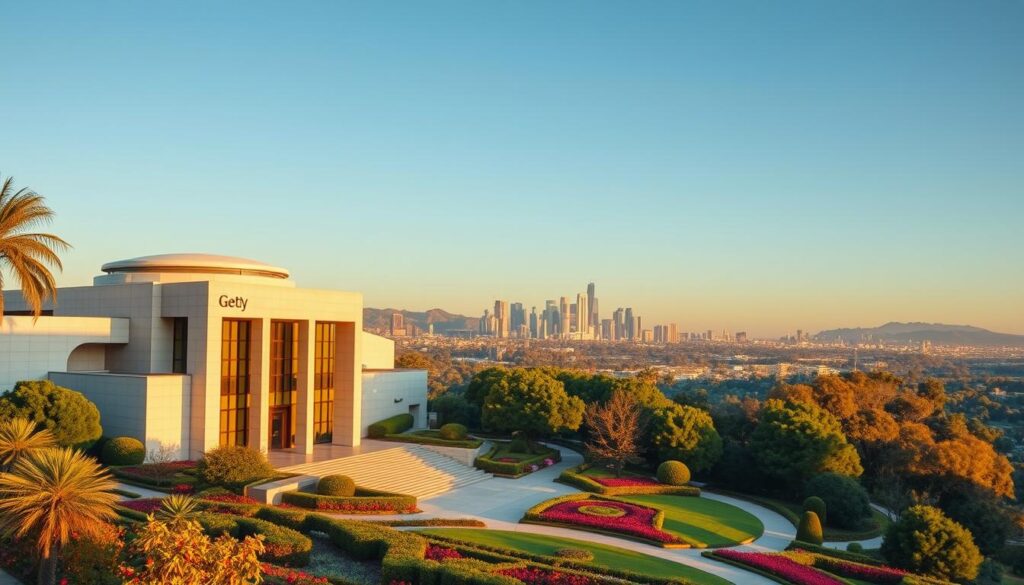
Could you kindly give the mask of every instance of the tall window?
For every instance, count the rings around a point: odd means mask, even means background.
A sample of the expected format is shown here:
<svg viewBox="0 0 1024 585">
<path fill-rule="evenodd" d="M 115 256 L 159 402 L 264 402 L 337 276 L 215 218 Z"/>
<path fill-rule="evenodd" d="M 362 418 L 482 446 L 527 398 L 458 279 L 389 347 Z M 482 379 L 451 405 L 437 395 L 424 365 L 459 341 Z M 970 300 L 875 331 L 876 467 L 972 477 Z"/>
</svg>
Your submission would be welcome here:
<svg viewBox="0 0 1024 585">
<path fill-rule="evenodd" d="M 222 327 L 221 387 L 220 422 L 220 445 L 234 445 L 243 446 L 247 445 L 249 402 L 250 353 L 251 323 L 247 321 L 224 319 Z"/>
<path fill-rule="evenodd" d="M 172 364 L 172 373 L 186 373 L 187 339 L 188 319 L 184 317 L 173 318 Z"/>
<path fill-rule="evenodd" d="M 296 412 L 293 406 L 296 402 L 298 365 L 298 322 L 273 321 L 271 325 L 270 401 L 269 406 L 273 408 L 289 408 L 289 425 L 284 447 L 289 447 L 294 445 L 293 435 L 295 427 Z"/>
<path fill-rule="evenodd" d="M 332 439 L 334 401 L 335 395 L 335 365 L 336 327 L 335 323 L 316 322 L 315 331 L 314 382 L 314 423 L 315 443 L 329 443 Z"/>
</svg>

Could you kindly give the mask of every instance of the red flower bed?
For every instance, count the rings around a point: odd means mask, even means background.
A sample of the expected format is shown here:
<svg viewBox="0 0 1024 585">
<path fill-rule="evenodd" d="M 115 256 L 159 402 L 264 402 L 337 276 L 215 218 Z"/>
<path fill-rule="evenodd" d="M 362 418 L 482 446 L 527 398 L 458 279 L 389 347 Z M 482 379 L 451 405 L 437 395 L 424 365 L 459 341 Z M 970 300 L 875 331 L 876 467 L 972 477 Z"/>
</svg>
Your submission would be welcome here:
<svg viewBox="0 0 1024 585">
<path fill-rule="evenodd" d="M 119 502 L 120 505 L 126 508 L 147 514 L 155 513 L 157 511 L 161 508 L 162 500 L 161 498 L 144 498 L 142 499 L 130 500 Z"/>
<path fill-rule="evenodd" d="M 429 544 L 425 556 L 427 560 L 442 561 L 452 559 L 459 559 L 463 556 L 455 549 Z"/>
<path fill-rule="evenodd" d="M 559 503 L 543 511 L 540 515 L 543 519 L 562 523 L 592 527 L 665 543 L 677 543 L 681 542 L 677 537 L 654 527 L 653 520 L 658 511 L 653 508 L 622 502 L 586 499 Z M 595 505 L 617 508 L 624 511 L 624 515 L 616 517 L 603 517 L 590 515 L 580 511 L 581 507 Z"/>
<path fill-rule="evenodd" d="M 579 575 L 567 574 L 556 571 L 552 571 L 530 568 L 514 568 L 499 571 L 498 574 L 511 577 L 520 581 L 528 585 L 590 585 L 592 580 L 587 577 Z"/>
<path fill-rule="evenodd" d="M 172 487 L 171 492 L 173 494 L 192 494 L 194 491 L 194 486 L 190 484 L 179 484 Z"/>
<path fill-rule="evenodd" d="M 282 582 L 291 585 L 330 585 L 328 578 L 315 576 L 304 572 L 263 563 L 261 567 L 264 576 L 272 578 L 271 582 Z"/>
<path fill-rule="evenodd" d="M 416 506 L 402 507 L 389 503 L 385 503 L 376 501 L 364 502 L 353 502 L 349 501 L 341 502 L 334 502 L 323 500 L 318 500 L 316 506 L 316 510 L 339 512 L 357 514 L 361 513 L 374 514 L 400 514 L 413 513 L 417 512 Z"/>
<path fill-rule="evenodd" d="M 866 581 L 882 585 L 893 585 L 901 583 L 907 572 L 895 568 L 883 566 L 872 566 L 843 560 L 822 555 L 815 555 L 814 567 L 845 577 Z"/>
<path fill-rule="evenodd" d="M 717 550 L 715 555 L 780 577 L 796 585 L 843 585 L 843 582 L 820 571 L 803 565 L 782 555 L 761 553 L 746 553 L 729 550 Z"/>
<path fill-rule="evenodd" d="M 662 484 L 653 479 L 641 477 L 624 477 L 622 478 L 591 478 L 599 484 L 610 487 L 624 487 L 657 486 Z"/>
<path fill-rule="evenodd" d="M 216 495 L 202 496 L 202 499 L 206 501 L 215 502 L 241 504 L 260 504 L 260 502 L 250 497 L 236 494 L 218 494 Z"/>
</svg>

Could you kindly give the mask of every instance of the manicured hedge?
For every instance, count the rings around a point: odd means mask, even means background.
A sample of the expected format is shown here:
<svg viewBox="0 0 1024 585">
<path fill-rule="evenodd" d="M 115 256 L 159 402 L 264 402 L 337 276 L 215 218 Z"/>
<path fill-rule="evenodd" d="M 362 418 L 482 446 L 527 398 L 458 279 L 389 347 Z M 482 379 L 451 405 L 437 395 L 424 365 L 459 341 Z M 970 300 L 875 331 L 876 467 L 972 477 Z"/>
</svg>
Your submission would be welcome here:
<svg viewBox="0 0 1024 585">
<path fill-rule="evenodd" d="M 517 462 L 502 462 L 495 459 L 501 451 L 505 450 L 505 445 L 497 445 L 486 454 L 476 458 L 474 466 L 484 471 L 501 476 L 518 477 L 532 472 L 530 466 L 537 466 L 538 470 L 544 467 L 544 460 L 549 459 L 554 463 L 561 462 L 561 454 L 558 449 L 548 448 L 542 453 Z"/>
<path fill-rule="evenodd" d="M 371 424 L 368 428 L 368 437 L 376 439 L 382 438 L 390 434 L 399 434 L 413 427 L 415 420 L 412 414 L 404 413 Z"/>
<path fill-rule="evenodd" d="M 381 440 L 408 443 L 440 446 L 460 448 L 473 449 L 479 448 L 484 442 L 478 439 L 452 440 L 447 440 L 435 437 L 413 434 L 389 434 L 379 438 Z"/>
<path fill-rule="evenodd" d="M 608 496 L 623 495 L 645 495 L 654 494 L 688 496 L 699 496 L 701 492 L 699 488 L 692 486 L 652 485 L 636 486 L 606 486 L 581 473 L 585 466 L 580 466 L 568 469 L 562 472 L 556 481 L 589 492 Z"/>
<path fill-rule="evenodd" d="M 104 464 L 112 466 L 138 465 L 144 462 L 146 455 L 146 449 L 142 442 L 133 437 L 116 437 L 105 442 L 101 452 L 101 460 Z"/>
<path fill-rule="evenodd" d="M 853 562 L 877 566 L 881 566 L 885 564 L 876 558 L 861 554 L 835 549 L 800 541 L 795 540 L 787 546 L 786 550 L 802 550 Z"/>
<path fill-rule="evenodd" d="M 265 552 L 260 555 L 260 560 L 280 565 L 291 566 L 304 566 L 308 564 L 312 543 L 310 538 L 295 530 L 269 521 L 257 518 L 238 517 L 233 515 L 204 512 L 196 515 L 195 519 L 202 525 L 205 532 L 213 537 L 225 533 L 237 538 L 260 535 L 264 537 Z"/>
<path fill-rule="evenodd" d="M 357 487 L 354 496 L 347 497 L 339 496 L 328 496 L 299 491 L 286 492 L 282 494 L 282 502 L 308 509 L 355 514 L 379 514 L 412 513 L 416 512 L 417 500 L 415 496 Z"/>
</svg>

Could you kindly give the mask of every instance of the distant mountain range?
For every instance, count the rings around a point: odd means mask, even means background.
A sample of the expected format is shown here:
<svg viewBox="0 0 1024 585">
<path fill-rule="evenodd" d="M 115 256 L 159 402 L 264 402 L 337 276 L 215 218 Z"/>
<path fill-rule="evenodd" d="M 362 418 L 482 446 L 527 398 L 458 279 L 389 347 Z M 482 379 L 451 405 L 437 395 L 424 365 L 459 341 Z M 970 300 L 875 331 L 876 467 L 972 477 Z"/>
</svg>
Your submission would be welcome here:
<svg viewBox="0 0 1024 585">
<path fill-rule="evenodd" d="M 438 308 L 433 309 L 423 312 L 419 312 L 387 308 L 383 309 L 369 308 L 364 308 L 363 313 L 364 328 L 369 329 L 390 327 L 392 313 L 402 313 L 405 321 L 413 323 L 422 330 L 426 331 L 430 324 L 434 324 L 434 332 L 440 334 L 451 330 L 468 329 L 477 330 L 479 323 L 479 318 L 450 313 Z"/>
<path fill-rule="evenodd" d="M 1017 335 L 994 332 L 973 326 L 924 323 L 908 323 L 890 322 L 879 327 L 869 328 L 848 328 L 823 331 L 813 337 L 820 341 L 833 341 L 841 339 L 849 343 L 872 340 L 877 341 L 917 343 L 928 341 L 937 345 L 1006 346 L 1017 346 L 1024 347 L 1024 335 Z"/>
</svg>

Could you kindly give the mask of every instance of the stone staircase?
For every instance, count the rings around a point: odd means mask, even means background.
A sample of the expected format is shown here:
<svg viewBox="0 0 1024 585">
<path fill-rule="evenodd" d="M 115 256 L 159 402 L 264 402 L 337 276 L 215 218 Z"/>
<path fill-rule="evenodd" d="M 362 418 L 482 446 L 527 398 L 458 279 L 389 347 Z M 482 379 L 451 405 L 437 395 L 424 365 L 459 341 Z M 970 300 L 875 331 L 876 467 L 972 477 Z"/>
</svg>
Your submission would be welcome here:
<svg viewBox="0 0 1024 585">
<path fill-rule="evenodd" d="M 307 476 L 321 477 L 336 474 L 346 475 L 352 478 L 357 486 L 412 495 L 422 499 L 438 495 L 451 490 L 491 478 L 491 474 L 463 464 L 451 458 L 418 445 L 396 444 L 395 447 L 343 458 L 303 464 L 280 468 L 279 471 Z"/>
</svg>

